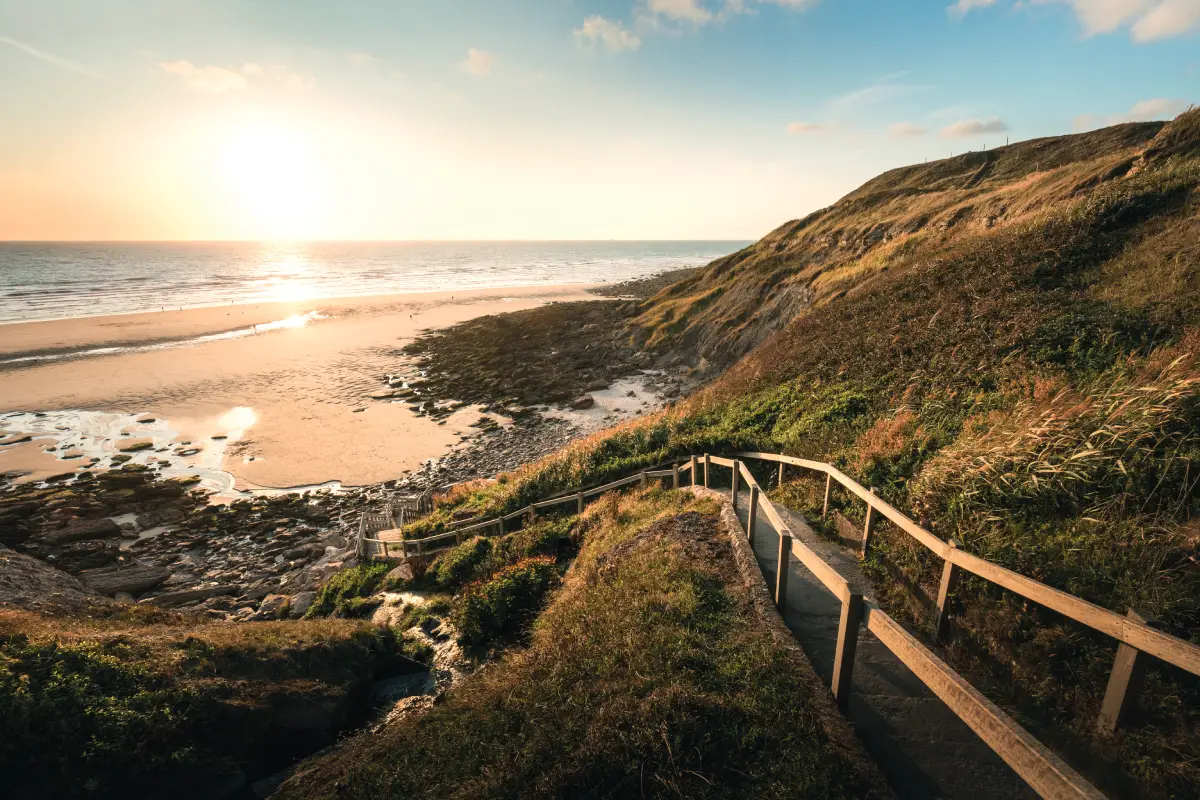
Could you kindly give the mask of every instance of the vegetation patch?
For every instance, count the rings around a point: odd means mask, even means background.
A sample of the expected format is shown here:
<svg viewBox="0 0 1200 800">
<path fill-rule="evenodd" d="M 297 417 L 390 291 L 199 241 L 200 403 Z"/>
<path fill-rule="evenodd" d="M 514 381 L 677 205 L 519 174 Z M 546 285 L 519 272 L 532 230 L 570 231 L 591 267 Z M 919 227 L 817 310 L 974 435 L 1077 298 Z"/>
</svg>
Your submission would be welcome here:
<svg viewBox="0 0 1200 800">
<path fill-rule="evenodd" d="M 25 798 L 191 797 L 237 789 L 328 743 L 354 717 L 355 700 L 399 650 L 389 632 L 335 619 L 300 623 L 198 624 L 183 615 L 117 606 L 80 617 L 50 617 L 24 612 L 0 611 L 0 763 L 5 765 L 6 797 Z M 305 720 L 296 715 L 299 708 L 311 709 Z"/>
<path fill-rule="evenodd" d="M 361 616 L 378 604 L 370 600 L 371 595 L 380 587 L 391 566 L 384 562 L 362 564 L 342 570 L 332 576 L 320 589 L 313 603 L 305 614 L 306 619 L 330 616 L 350 617 Z"/>
<path fill-rule="evenodd" d="M 280 798 L 326 797 L 336 790 L 342 798 L 424 797 L 439 798 L 590 796 L 844 798 L 887 795 L 806 663 L 777 645 L 754 611 L 711 501 L 697 501 L 688 494 L 653 490 L 628 497 L 607 496 L 585 514 L 580 555 L 534 626 L 530 645 L 469 678 L 425 715 L 351 742 L 285 783 Z"/>
</svg>

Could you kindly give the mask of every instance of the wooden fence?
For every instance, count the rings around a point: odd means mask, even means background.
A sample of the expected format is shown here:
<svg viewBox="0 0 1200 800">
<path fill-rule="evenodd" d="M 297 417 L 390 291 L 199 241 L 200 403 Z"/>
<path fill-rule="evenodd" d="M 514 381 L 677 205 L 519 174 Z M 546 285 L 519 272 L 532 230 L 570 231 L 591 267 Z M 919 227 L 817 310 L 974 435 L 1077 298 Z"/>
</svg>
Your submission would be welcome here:
<svg viewBox="0 0 1200 800">
<path fill-rule="evenodd" d="M 1200 647 L 1152 628 L 1135 613 L 1123 616 L 965 552 L 955 541 L 944 542 L 832 465 L 776 454 L 743 451 L 731 459 L 705 454 L 665 469 L 646 471 L 597 487 L 536 502 L 501 517 L 460 521 L 446 532 L 421 539 L 381 542 L 384 555 L 424 556 L 450 548 L 473 535 L 503 534 L 508 521 L 549 508 L 571 504 L 580 513 L 589 498 L 635 483 L 668 478 L 676 489 L 686 473 L 692 485 L 710 486 L 713 465 L 731 470 L 731 500 L 736 511 L 742 486 L 749 491 L 746 535 L 752 539 L 760 514 L 777 533 L 775 603 L 782 609 L 786 601 L 790 558 L 795 557 L 842 605 L 831 689 L 837 703 L 844 708 L 850 696 L 856 645 L 863 624 L 1043 798 L 1104 798 L 1100 792 L 971 685 L 800 540 L 795 538 L 742 459 L 778 462 L 780 483 L 787 465 L 826 474 L 823 514 L 827 516 L 835 482 L 866 503 L 867 510 L 859 551 L 862 557 L 869 551 L 876 517 L 882 515 L 943 560 L 943 571 L 934 613 L 935 638 L 944 639 L 951 611 L 949 599 L 961 571 L 967 571 L 1117 640 L 1116 658 L 1097 724 L 1100 732 L 1115 730 L 1136 689 L 1144 654 L 1155 657 L 1195 675 L 1200 675 Z"/>
</svg>

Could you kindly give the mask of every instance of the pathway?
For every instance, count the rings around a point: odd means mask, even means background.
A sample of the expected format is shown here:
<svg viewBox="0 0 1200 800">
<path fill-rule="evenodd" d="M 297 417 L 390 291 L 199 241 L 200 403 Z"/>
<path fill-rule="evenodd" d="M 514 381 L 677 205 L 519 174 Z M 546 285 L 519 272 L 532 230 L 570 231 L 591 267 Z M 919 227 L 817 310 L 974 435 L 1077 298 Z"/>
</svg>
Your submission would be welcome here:
<svg viewBox="0 0 1200 800">
<path fill-rule="evenodd" d="M 847 716 L 868 753 L 875 759 L 898 796 L 906 800 L 1012 800 L 1038 797 L 1024 782 L 864 626 L 858 642 Z M 795 559 L 791 559 L 784 619 L 826 685 L 831 682 L 841 603 Z M 867 596 L 874 594 L 853 553 L 816 535 L 799 514 L 775 505 L 794 534 L 846 578 L 862 587 Z M 760 517 L 756 526 L 753 549 L 769 586 L 775 586 L 777 533 Z M 746 524 L 749 492 L 739 493 L 739 518 Z"/>
</svg>

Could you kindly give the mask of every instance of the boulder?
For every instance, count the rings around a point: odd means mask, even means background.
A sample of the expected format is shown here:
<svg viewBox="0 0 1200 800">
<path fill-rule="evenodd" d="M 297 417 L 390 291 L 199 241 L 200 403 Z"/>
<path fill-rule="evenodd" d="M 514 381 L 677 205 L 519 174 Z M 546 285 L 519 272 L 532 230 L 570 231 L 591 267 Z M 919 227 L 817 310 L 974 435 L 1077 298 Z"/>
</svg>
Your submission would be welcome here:
<svg viewBox="0 0 1200 800">
<path fill-rule="evenodd" d="M 269 594 L 260 603 L 258 611 L 261 613 L 271 617 L 279 618 L 287 615 L 289 600 L 288 595 L 278 594 Z"/>
<path fill-rule="evenodd" d="M 316 595 L 316 591 L 304 591 L 293 595 L 289 598 L 288 607 L 289 615 L 293 618 L 299 618 L 303 616 L 311 606 L 315 599 Z"/>
<path fill-rule="evenodd" d="M 118 524 L 110 519 L 86 520 L 74 519 L 66 528 L 44 534 L 43 538 L 47 544 L 56 546 L 75 542 L 120 536 L 120 528 Z"/>
<path fill-rule="evenodd" d="M 159 567 L 135 565 L 127 567 L 110 567 L 82 572 L 79 577 L 85 585 L 101 594 L 112 596 L 119 592 L 126 592 L 134 595 L 148 591 L 165 582 L 170 575 L 169 570 Z"/>
<path fill-rule="evenodd" d="M 197 588 L 168 593 L 140 601 L 141 604 L 170 607 L 183 605 L 204 600 L 213 597 L 225 595 L 237 595 L 243 590 L 241 586 L 230 584 L 220 584 L 212 586 Z"/>
<path fill-rule="evenodd" d="M 582 410 L 593 407 L 595 403 L 594 397 L 590 395 L 584 395 L 570 402 L 571 409 Z"/>
</svg>

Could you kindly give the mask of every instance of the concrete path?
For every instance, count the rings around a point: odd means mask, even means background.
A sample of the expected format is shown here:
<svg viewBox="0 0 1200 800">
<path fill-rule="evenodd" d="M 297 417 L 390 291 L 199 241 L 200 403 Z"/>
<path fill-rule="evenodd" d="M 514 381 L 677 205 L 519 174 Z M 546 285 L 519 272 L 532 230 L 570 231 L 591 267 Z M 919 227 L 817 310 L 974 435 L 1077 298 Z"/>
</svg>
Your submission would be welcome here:
<svg viewBox="0 0 1200 800">
<path fill-rule="evenodd" d="M 1038 797 L 1024 782 L 864 626 L 859 636 L 847 716 L 868 753 L 874 758 L 898 796 L 907 800 L 1012 800 Z M 831 681 L 841 603 L 793 557 L 790 564 L 784 620 L 827 686 Z M 854 555 L 836 544 L 819 538 L 799 515 L 777 506 L 793 533 L 847 579 L 861 587 L 868 598 L 874 594 Z M 754 538 L 754 551 L 769 586 L 774 587 L 778 535 L 760 515 Z M 743 528 L 746 524 L 749 493 L 740 493 L 738 505 Z"/>
</svg>

